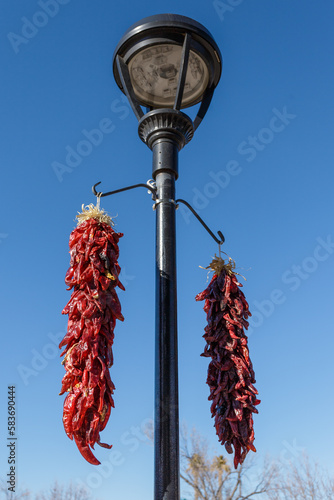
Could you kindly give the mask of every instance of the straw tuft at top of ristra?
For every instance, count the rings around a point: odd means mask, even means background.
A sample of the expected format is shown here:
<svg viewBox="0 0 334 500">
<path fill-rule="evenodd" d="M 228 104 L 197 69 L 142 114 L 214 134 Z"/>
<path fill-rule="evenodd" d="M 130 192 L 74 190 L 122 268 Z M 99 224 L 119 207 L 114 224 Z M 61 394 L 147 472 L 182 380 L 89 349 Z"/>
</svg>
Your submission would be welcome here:
<svg viewBox="0 0 334 500">
<path fill-rule="evenodd" d="M 104 209 L 102 209 L 98 206 L 93 205 L 95 204 L 86 205 L 86 207 L 83 203 L 82 208 L 82 212 L 77 215 L 76 217 L 78 220 L 77 224 L 79 225 L 88 220 L 92 218 L 93 218 L 99 221 L 110 225 L 113 226 L 114 224 L 111 217 L 106 213 Z"/>
<path fill-rule="evenodd" d="M 236 266 L 235 261 L 230 257 L 228 257 L 228 261 L 225 261 L 222 257 L 218 256 L 215 253 L 215 256 L 210 264 L 204 269 L 208 269 L 213 271 L 219 276 L 224 269 L 226 273 L 230 275 L 235 274 L 235 270 Z"/>
</svg>

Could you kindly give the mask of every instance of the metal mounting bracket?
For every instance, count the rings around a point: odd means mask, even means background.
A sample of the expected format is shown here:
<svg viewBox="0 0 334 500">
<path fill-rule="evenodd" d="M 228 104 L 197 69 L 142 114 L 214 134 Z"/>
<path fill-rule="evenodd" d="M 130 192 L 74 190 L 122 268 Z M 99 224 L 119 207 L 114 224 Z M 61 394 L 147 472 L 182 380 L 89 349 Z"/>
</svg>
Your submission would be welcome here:
<svg viewBox="0 0 334 500">
<path fill-rule="evenodd" d="M 219 238 L 217 238 L 207 225 L 190 204 L 186 201 L 182 199 L 172 200 L 159 200 L 157 197 L 157 192 L 155 180 L 149 179 L 146 184 L 142 183 L 137 184 L 116 190 L 105 193 L 99 192 L 96 190 L 96 186 L 98 186 L 101 182 L 96 183 L 92 188 L 94 195 L 98 197 L 103 197 L 115 194 L 129 190 L 139 187 L 143 187 L 147 189 L 152 195 L 152 200 L 155 202 L 153 206 L 153 210 L 155 210 L 156 206 L 163 201 L 167 201 L 173 203 L 178 209 L 178 203 L 183 203 L 193 214 L 210 235 L 214 240 L 214 241 L 220 245 L 225 242 L 225 238 L 221 231 L 217 232 Z"/>
</svg>

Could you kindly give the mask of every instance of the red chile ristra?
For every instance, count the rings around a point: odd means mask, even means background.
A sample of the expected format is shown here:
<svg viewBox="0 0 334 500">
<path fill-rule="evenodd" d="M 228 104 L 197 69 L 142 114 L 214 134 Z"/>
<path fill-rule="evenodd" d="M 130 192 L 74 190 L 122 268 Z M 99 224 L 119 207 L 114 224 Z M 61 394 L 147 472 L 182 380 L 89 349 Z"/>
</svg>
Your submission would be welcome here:
<svg viewBox="0 0 334 500">
<path fill-rule="evenodd" d="M 69 290 L 73 288 L 71 298 L 62 313 L 69 316 L 67 333 L 58 347 L 66 346 L 61 355 L 65 355 L 63 362 L 66 372 L 63 378 L 60 395 L 68 392 L 64 402 L 63 421 L 65 432 L 70 439 L 74 439 L 81 454 L 90 463 L 96 465 L 100 464 L 91 451 L 96 443 L 108 449 L 112 446 L 100 442 L 100 432 L 106 427 L 114 402 L 112 396 L 115 388 L 108 372 L 113 363 L 112 348 L 116 319 L 123 321 L 120 305 L 115 288 L 125 289 L 118 278 L 120 270 L 117 260 L 119 255 L 118 240 L 124 234 L 115 232 L 110 225 L 112 219 L 96 207 L 91 205 L 78 216 L 79 222 L 77 227 L 72 231 L 69 242 L 71 258 L 70 266 L 64 278 Z"/>
<path fill-rule="evenodd" d="M 207 325 L 203 336 L 207 343 L 202 356 L 211 358 L 208 369 L 207 383 L 210 389 L 211 413 L 215 420 L 215 428 L 220 442 L 225 445 L 227 452 L 231 454 L 235 451 L 234 462 L 235 468 L 243 462 L 249 450 L 256 451 L 253 444 L 254 438 L 253 421 L 252 414 L 259 411 L 254 407 L 261 402 L 255 397 L 258 393 L 254 386 L 255 377 L 247 345 L 247 337 L 243 330 L 248 328 L 249 307 L 233 269 L 234 265 L 231 258 L 227 264 L 220 258 L 215 258 L 208 268 L 216 272 L 206 290 L 196 296 L 197 301 L 205 300 L 204 309 L 207 315 Z"/>
</svg>

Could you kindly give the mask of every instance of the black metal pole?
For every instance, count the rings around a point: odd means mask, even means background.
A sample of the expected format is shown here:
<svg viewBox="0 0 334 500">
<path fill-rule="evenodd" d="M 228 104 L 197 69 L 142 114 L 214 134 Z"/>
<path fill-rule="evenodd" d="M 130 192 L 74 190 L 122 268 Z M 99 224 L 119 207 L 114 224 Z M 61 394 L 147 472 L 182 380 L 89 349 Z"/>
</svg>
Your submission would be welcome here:
<svg viewBox="0 0 334 500">
<path fill-rule="evenodd" d="M 162 138 L 153 144 L 153 173 L 155 177 L 157 190 L 156 221 L 156 321 L 155 362 L 155 484 L 154 500 L 179 500 L 180 496 L 179 477 L 179 423 L 178 398 L 178 360 L 177 337 L 177 305 L 176 272 L 175 193 L 175 180 L 177 173 L 177 165 L 178 147 L 175 141 L 168 139 L 167 141 Z"/>
<path fill-rule="evenodd" d="M 156 322 L 155 345 L 155 401 L 154 458 L 155 464 L 154 487 L 154 500 L 180 500 L 179 423 L 178 388 L 177 306 L 176 272 L 175 183 L 178 176 L 178 152 L 193 137 L 193 124 L 188 116 L 177 110 L 165 109 L 150 111 L 140 120 L 138 131 L 141 138 L 153 152 L 153 177 L 156 183 L 156 198 L 155 202 L 156 216 Z"/>
</svg>

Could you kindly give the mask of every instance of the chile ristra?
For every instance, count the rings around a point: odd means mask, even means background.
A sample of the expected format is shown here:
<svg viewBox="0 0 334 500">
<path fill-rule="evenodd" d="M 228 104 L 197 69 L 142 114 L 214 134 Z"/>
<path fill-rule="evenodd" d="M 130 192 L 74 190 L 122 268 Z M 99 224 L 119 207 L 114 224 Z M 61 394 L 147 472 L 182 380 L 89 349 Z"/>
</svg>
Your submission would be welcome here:
<svg viewBox="0 0 334 500">
<path fill-rule="evenodd" d="M 255 406 L 261 402 L 255 397 L 258 393 L 254 386 L 255 376 L 249 354 L 247 343 L 247 337 L 243 331 L 249 327 L 247 319 L 251 314 L 240 284 L 233 270 L 235 266 L 231 258 L 227 264 L 220 257 L 214 259 L 208 268 L 215 272 L 207 288 L 195 297 L 197 301 L 205 300 L 204 309 L 207 315 L 207 324 L 203 338 L 207 341 L 202 356 L 211 358 L 208 369 L 207 383 L 210 389 L 211 412 L 215 422 L 215 428 L 220 442 L 225 445 L 227 452 L 232 454 L 234 449 L 234 464 L 235 468 L 243 462 L 249 450 L 256 451 L 254 446 L 253 413 L 259 413 Z"/>
<path fill-rule="evenodd" d="M 118 240 L 124 234 L 115 232 L 111 226 L 111 218 L 97 207 L 90 205 L 77 216 L 79 220 L 78 225 L 71 233 L 69 242 L 71 261 L 65 279 L 68 289 L 73 289 L 70 300 L 62 312 L 69 315 L 67 332 L 59 347 L 67 346 L 61 354 L 65 356 L 63 362 L 66 372 L 62 381 L 61 394 L 68 393 L 64 401 L 63 416 L 64 429 L 69 438 L 74 439 L 81 454 L 90 463 L 96 465 L 100 464 L 91 451 L 96 443 L 108 449 L 112 446 L 100 442 L 100 433 L 106 427 L 114 402 L 112 397 L 115 387 L 110 377 L 109 369 L 113 363 L 112 347 L 114 339 L 114 327 L 117 319 L 123 321 L 120 304 L 116 291 L 117 286 L 123 290 L 123 286 L 119 280 L 120 268 L 117 261 L 119 255 Z"/>
</svg>

